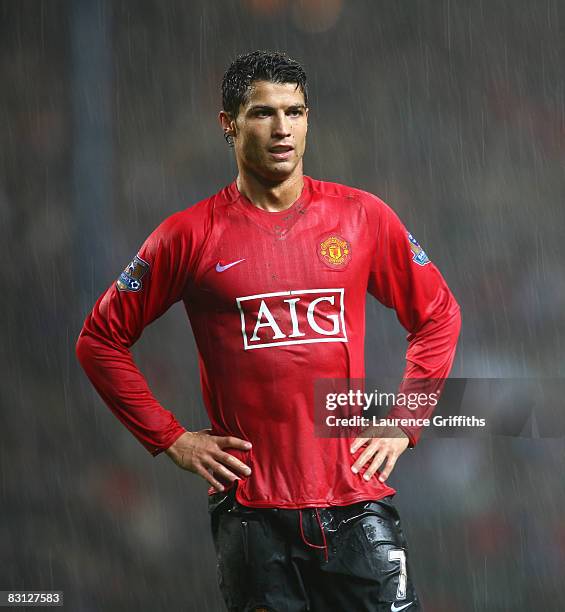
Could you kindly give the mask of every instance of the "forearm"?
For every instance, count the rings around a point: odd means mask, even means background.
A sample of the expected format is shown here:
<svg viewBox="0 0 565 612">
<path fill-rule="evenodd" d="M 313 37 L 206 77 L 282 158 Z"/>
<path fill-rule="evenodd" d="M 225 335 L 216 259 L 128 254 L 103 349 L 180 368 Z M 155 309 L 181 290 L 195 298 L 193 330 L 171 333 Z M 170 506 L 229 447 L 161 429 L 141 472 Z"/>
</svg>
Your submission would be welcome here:
<svg viewBox="0 0 565 612">
<path fill-rule="evenodd" d="M 406 355 L 406 366 L 399 392 L 406 394 L 424 394 L 429 398 L 425 401 L 418 400 L 416 408 L 398 405 L 393 408 L 388 416 L 392 418 L 428 419 L 432 414 L 452 367 L 461 326 L 460 308 L 450 292 L 441 307 L 420 330 L 408 336 L 409 344 Z M 401 426 L 402 430 L 408 435 L 411 448 L 417 443 L 422 431 L 422 427 L 414 426 Z"/>
<path fill-rule="evenodd" d="M 161 406 L 152 393 L 144 377 L 138 369 L 128 348 L 120 347 L 98 336 L 84 328 L 77 342 L 76 353 L 79 361 L 89 379 L 103 400 L 113 413 L 150 453 L 154 456 L 165 450 L 187 430 L 180 425 L 172 413 Z"/>
</svg>

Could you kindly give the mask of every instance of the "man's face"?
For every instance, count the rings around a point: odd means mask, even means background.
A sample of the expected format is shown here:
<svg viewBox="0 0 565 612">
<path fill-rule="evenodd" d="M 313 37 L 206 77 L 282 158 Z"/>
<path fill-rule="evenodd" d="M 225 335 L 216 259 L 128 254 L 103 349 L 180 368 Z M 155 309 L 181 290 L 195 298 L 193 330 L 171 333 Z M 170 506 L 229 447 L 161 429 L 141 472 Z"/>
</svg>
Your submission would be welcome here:
<svg viewBox="0 0 565 612">
<path fill-rule="evenodd" d="M 271 181 L 281 181 L 291 175 L 300 165 L 305 150 L 308 112 L 302 91 L 296 88 L 296 84 L 290 83 L 281 84 L 264 81 L 257 81 L 252 84 L 247 103 L 241 106 L 235 124 L 235 131 L 234 145 L 238 166 Z"/>
</svg>

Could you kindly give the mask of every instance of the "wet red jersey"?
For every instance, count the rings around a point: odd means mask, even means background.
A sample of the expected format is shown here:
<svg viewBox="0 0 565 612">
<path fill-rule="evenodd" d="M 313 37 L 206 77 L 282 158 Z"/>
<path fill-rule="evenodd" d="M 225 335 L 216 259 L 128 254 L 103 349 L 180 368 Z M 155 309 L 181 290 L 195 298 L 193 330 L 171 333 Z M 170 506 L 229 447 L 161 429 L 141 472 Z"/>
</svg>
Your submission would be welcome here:
<svg viewBox="0 0 565 612">
<path fill-rule="evenodd" d="M 343 505 L 393 494 L 395 490 L 373 478 L 368 482 L 352 472 L 351 439 L 315 437 L 313 401 L 315 379 L 364 377 L 365 296 L 367 292 L 395 311 L 401 324 L 409 331 L 405 378 L 446 379 L 453 361 L 460 325 L 459 307 L 436 267 L 389 207 L 376 196 L 357 189 L 304 177 L 304 187 L 300 197 L 287 211 L 269 212 L 257 208 L 238 191 L 235 181 L 215 195 L 166 219 L 149 237 L 116 282 L 98 300 L 85 322 L 77 344 L 77 355 L 88 376 L 113 413 L 154 456 L 166 449 L 186 430 L 171 413 L 158 403 L 131 357 L 130 349 L 146 326 L 182 299 L 191 324 L 199 353 L 203 397 L 214 435 L 232 435 L 253 442 L 251 452 L 232 452 L 252 468 L 252 475 L 238 484 L 237 500 L 247 506 L 296 508 Z M 412 446 L 418 440 L 419 429 L 405 427 Z"/>
</svg>

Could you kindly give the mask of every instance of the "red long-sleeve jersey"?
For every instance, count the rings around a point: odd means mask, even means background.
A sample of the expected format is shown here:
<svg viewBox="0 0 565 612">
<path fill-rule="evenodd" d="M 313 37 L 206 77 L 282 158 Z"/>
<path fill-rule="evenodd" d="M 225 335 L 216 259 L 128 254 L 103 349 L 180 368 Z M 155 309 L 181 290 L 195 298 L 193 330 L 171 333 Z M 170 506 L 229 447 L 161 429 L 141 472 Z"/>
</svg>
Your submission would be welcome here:
<svg viewBox="0 0 565 612">
<path fill-rule="evenodd" d="M 77 355 L 87 375 L 113 413 L 154 456 L 167 448 L 186 430 L 171 413 L 158 403 L 134 362 L 129 350 L 147 326 L 176 302 L 182 300 L 191 323 L 199 353 L 203 397 L 214 435 L 232 435 L 253 442 L 252 451 L 232 453 L 252 467 L 252 475 L 238 484 L 237 499 L 247 506 L 292 508 L 343 505 L 393 494 L 395 490 L 373 477 L 369 483 L 351 471 L 350 438 L 320 438 L 314 435 L 314 380 L 328 378 L 364 378 L 365 298 L 367 291 L 396 312 L 399 320 L 409 333 L 404 378 L 446 379 L 453 361 L 460 327 L 459 307 L 440 273 L 392 210 L 377 197 L 364 191 L 305 177 L 302 195 L 288 210 L 271 213 L 258 208 L 238 191 L 235 181 L 215 195 L 167 218 L 147 239 L 132 262 L 99 299 L 85 321 L 77 343 Z M 411 445 L 416 443 L 420 430 L 405 426 Z"/>
</svg>

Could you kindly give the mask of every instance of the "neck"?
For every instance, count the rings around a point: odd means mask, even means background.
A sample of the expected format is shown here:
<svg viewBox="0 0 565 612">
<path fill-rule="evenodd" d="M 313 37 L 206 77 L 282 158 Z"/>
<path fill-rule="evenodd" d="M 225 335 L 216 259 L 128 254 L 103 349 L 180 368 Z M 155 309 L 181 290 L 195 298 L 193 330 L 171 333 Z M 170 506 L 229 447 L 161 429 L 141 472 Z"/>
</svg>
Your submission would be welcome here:
<svg viewBox="0 0 565 612">
<path fill-rule="evenodd" d="M 281 181 L 275 182 L 269 181 L 256 175 L 240 170 L 236 182 L 239 192 L 252 202 L 251 203 L 257 207 L 270 212 L 275 212 L 282 211 L 288 208 L 300 197 L 304 185 L 302 167 L 302 163 L 300 163 L 292 174 Z"/>
</svg>

